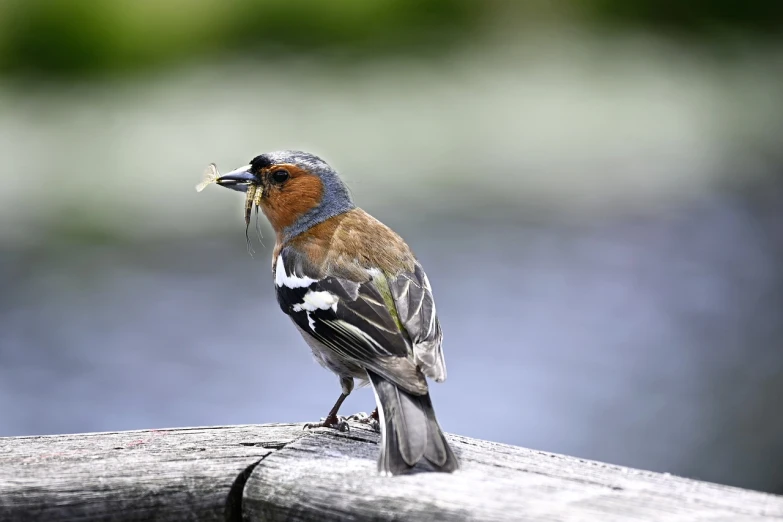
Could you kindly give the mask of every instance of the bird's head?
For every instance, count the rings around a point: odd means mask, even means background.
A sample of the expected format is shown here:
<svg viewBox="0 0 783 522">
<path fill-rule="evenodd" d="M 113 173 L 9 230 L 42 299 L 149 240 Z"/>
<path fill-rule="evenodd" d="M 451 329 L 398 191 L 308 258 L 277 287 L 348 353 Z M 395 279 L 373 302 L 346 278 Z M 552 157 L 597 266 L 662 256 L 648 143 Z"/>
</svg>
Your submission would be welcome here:
<svg viewBox="0 0 783 522">
<path fill-rule="evenodd" d="M 216 178 L 215 182 L 224 187 L 248 193 L 247 209 L 254 203 L 258 204 L 274 229 L 280 240 L 291 238 L 332 217 L 351 210 L 355 207 L 349 192 L 335 170 L 323 160 L 312 154 L 299 151 L 280 151 L 258 155 L 248 164 Z"/>
</svg>

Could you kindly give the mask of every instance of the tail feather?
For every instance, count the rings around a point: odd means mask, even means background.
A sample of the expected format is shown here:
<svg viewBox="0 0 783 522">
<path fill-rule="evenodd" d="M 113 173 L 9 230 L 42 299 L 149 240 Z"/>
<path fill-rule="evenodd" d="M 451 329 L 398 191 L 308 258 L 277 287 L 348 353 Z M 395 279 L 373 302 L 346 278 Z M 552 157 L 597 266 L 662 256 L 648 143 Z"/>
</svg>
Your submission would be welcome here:
<svg viewBox="0 0 783 522">
<path fill-rule="evenodd" d="M 409 466 L 414 466 L 422 457 L 428 444 L 428 420 L 425 412 L 417 403 L 414 397 L 408 395 L 392 384 L 388 383 L 392 389 L 391 391 L 396 400 L 389 401 L 389 411 L 386 418 L 393 419 L 392 425 L 396 424 L 397 440 L 400 455 Z"/>
<path fill-rule="evenodd" d="M 426 461 L 433 470 L 450 472 L 459 468 L 458 462 L 443 434 L 437 422 L 429 394 L 415 396 L 401 389 L 378 374 L 368 371 L 369 377 L 375 391 L 382 431 L 382 441 L 381 454 L 378 465 L 379 471 L 395 475 L 408 471 L 421 461 Z"/>
<path fill-rule="evenodd" d="M 457 469 L 457 461 L 437 423 L 429 394 L 419 398 L 424 404 L 424 409 L 427 413 L 428 427 L 428 444 L 423 457 L 434 466 L 442 469 L 445 471 L 453 471 Z"/>
</svg>

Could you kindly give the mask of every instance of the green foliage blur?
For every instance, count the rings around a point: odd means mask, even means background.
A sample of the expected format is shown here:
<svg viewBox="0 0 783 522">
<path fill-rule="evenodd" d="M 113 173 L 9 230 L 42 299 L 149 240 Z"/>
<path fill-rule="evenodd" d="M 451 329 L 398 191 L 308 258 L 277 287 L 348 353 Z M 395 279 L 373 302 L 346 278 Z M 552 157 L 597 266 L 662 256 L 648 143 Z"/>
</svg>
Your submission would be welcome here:
<svg viewBox="0 0 783 522">
<path fill-rule="evenodd" d="M 225 50 L 237 50 L 264 58 L 271 54 L 322 51 L 358 56 L 373 56 L 379 53 L 415 51 L 449 43 L 463 37 L 482 10 L 480 4 L 466 0 L 431 0 L 427 2 L 412 0 L 347 0 L 324 2 L 317 0 L 269 0 L 261 2 L 242 0 L 227 2 L 220 0 L 126 0 L 112 1 L 78 0 L 58 1 L 34 0 L 7 0 L 0 3 L 0 69 L 6 72 L 62 75 L 123 72 L 191 60 Z"/>
<path fill-rule="evenodd" d="M 744 35 L 756 33 L 766 35 L 778 35 L 783 21 L 783 3 L 777 1 L 761 0 L 692 0 L 684 1 L 626 0 L 590 0 L 583 3 L 599 20 L 619 24 L 627 24 L 646 27 L 676 35 L 689 35 L 714 39 L 729 35 L 737 34 Z"/>
<path fill-rule="evenodd" d="M 662 2 L 655 0 L 574 0 L 519 2 L 504 0 L 370 0 L 263 0 L 235 0 L 229 3 L 221 0 L 0 0 L 0 72 L 11 75 L 76 76 L 130 72 L 197 60 L 227 51 L 240 52 L 263 59 L 287 53 L 312 54 L 355 60 L 377 59 L 378 55 L 401 54 L 409 56 L 443 52 L 455 45 L 467 43 L 477 31 L 492 30 L 493 25 L 483 23 L 489 19 L 503 18 L 509 27 L 523 29 L 554 12 L 608 29 L 633 27 L 673 34 L 711 38 L 734 34 L 767 34 L 779 29 L 783 20 L 783 3 L 763 1 L 701 0 L 685 2 Z"/>
</svg>

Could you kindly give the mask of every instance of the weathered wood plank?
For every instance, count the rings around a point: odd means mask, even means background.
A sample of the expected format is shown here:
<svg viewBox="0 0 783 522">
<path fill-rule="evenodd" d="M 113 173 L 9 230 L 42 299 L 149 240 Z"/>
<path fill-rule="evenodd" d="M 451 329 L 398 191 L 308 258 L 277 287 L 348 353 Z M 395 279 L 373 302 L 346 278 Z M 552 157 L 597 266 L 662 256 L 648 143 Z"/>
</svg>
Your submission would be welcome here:
<svg viewBox="0 0 783 522">
<path fill-rule="evenodd" d="M 0 438 L 0 521 L 121 520 L 241 520 L 241 501 L 244 482 L 251 468 L 262 459 L 303 434 L 302 425 L 274 425 L 179 429 L 32 437 Z"/>
<path fill-rule="evenodd" d="M 379 477 L 375 470 L 379 436 L 356 423 L 347 434 L 325 429 L 302 431 L 302 424 L 214 428 L 201 428 L 0 439 L 0 521 L 31 520 L 243 520 L 500 520 L 599 520 L 687 520 L 758 521 L 783 520 L 783 497 L 604 464 L 456 436 L 449 436 L 464 468 L 454 475 L 426 473 L 394 478 Z"/>
<path fill-rule="evenodd" d="M 332 521 L 390 521 L 395 520 L 490 521 L 655 521 L 764 521 L 783 519 L 783 497 L 547 453 L 457 436 L 448 436 L 464 468 L 453 475 L 428 473 L 388 478 L 376 475 L 379 436 L 357 425 L 348 434 L 322 429 L 313 431 L 266 458 L 252 473 L 246 484 L 243 508 L 247 520 Z"/>
</svg>

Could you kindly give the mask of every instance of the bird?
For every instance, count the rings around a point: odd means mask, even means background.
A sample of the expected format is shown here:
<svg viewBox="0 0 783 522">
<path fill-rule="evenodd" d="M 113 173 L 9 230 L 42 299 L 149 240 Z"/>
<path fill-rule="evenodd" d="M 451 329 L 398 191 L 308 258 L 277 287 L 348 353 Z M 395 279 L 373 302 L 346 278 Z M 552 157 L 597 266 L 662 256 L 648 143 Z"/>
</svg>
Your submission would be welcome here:
<svg viewBox="0 0 783 522">
<path fill-rule="evenodd" d="M 351 193 L 336 171 L 317 155 L 301 151 L 289 150 L 260 154 L 244 166 L 212 179 L 218 185 L 248 194 L 246 208 L 253 204 L 260 208 L 274 229 L 276 241 L 272 257 L 272 271 L 277 300 L 282 311 L 289 316 L 321 365 L 338 376 L 342 393 L 323 421 L 305 426 L 338 428 L 345 423 L 337 413 L 357 382 L 362 386 L 369 383 L 374 389 L 377 407 L 373 414 L 382 433 L 378 472 L 383 475 L 400 475 L 414 470 L 454 472 L 460 465 L 437 421 L 429 393 L 427 377 L 439 383 L 447 379 L 442 344 L 443 337 L 430 283 L 421 265 L 406 242 L 390 228 L 354 204 Z"/>
</svg>

